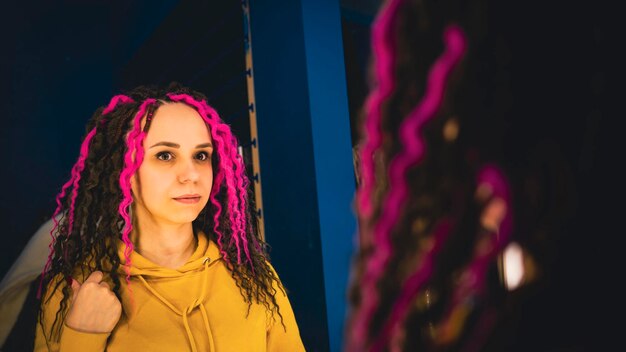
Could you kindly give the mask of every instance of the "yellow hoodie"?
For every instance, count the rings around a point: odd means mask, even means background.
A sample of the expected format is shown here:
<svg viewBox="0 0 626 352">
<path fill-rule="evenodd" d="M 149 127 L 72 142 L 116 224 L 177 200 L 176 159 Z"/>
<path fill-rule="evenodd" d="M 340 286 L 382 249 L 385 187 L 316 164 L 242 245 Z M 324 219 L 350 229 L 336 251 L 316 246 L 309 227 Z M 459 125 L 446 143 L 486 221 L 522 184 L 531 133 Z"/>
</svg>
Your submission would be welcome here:
<svg viewBox="0 0 626 352">
<path fill-rule="evenodd" d="M 297 324 L 288 299 L 278 287 L 275 297 L 283 317 L 284 328 L 278 315 L 273 319 L 263 304 L 253 303 L 248 313 L 248 306 L 221 258 L 216 244 L 199 233 L 197 248 L 186 264 L 176 270 L 158 266 L 136 252 L 131 253 L 131 294 L 122 279 L 122 303 L 124 314 L 111 334 L 84 333 L 63 325 L 59 341 L 51 341 L 48 336 L 62 297 L 60 288 L 45 306 L 43 320 L 46 336 L 38 323 L 35 342 L 35 351 L 116 351 L 232 351 L 236 352 L 253 351 L 284 351 L 291 352 L 304 351 Z"/>
</svg>

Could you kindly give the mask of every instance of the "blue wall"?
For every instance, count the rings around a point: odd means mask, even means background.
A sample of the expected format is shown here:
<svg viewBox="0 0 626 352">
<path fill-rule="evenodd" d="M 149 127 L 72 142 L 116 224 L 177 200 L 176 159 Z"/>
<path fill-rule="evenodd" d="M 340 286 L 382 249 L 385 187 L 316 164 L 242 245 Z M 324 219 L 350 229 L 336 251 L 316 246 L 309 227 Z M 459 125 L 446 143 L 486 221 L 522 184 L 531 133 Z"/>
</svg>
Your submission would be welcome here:
<svg viewBox="0 0 626 352">
<path fill-rule="evenodd" d="M 340 5 L 336 0 L 302 0 L 298 1 L 267 1 L 251 3 L 251 31 L 262 187 L 266 239 L 273 248 L 272 257 L 278 272 L 287 283 L 304 342 L 309 351 L 339 351 L 342 345 L 343 323 L 346 312 L 346 287 L 354 235 L 356 227 L 351 205 L 355 187 L 352 159 L 348 105 L 341 31 Z"/>
</svg>

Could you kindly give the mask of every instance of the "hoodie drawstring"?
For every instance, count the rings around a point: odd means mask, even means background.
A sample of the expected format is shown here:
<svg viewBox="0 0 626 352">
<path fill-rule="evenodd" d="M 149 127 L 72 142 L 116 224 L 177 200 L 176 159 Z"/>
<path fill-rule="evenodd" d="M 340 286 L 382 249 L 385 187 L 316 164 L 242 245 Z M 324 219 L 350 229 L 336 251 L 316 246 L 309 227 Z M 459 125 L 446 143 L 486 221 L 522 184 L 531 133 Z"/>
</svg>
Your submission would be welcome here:
<svg viewBox="0 0 626 352">
<path fill-rule="evenodd" d="M 136 275 L 147 289 L 165 305 L 178 315 L 182 316 L 183 322 L 192 351 L 197 352 L 197 346 L 188 322 L 188 315 L 197 307 L 199 307 L 203 320 L 209 343 L 210 351 L 215 351 L 214 343 L 210 328 L 206 309 L 202 303 L 206 297 L 206 293 L 209 273 L 208 268 L 210 259 L 207 256 L 204 261 L 204 270 L 200 296 L 186 308 L 182 312 L 169 302 L 161 295 L 149 285 L 142 275 Z"/>
</svg>

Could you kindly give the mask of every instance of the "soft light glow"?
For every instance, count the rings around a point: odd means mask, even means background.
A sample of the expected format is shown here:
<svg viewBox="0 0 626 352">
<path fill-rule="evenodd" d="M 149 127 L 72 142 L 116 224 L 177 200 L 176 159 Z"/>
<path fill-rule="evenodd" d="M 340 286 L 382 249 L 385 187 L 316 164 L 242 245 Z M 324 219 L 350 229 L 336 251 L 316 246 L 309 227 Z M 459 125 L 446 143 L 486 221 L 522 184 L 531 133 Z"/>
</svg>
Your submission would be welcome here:
<svg viewBox="0 0 626 352">
<path fill-rule="evenodd" d="M 456 118 L 452 118 L 445 122 L 443 129 L 443 133 L 444 139 L 448 142 L 452 142 L 456 140 L 458 136 L 460 127 L 459 126 L 458 120 Z"/>
<path fill-rule="evenodd" d="M 524 264 L 523 251 L 519 244 L 512 242 L 505 248 L 503 256 L 504 282 L 507 289 L 511 291 L 517 288 L 521 284 L 524 277 Z"/>
</svg>

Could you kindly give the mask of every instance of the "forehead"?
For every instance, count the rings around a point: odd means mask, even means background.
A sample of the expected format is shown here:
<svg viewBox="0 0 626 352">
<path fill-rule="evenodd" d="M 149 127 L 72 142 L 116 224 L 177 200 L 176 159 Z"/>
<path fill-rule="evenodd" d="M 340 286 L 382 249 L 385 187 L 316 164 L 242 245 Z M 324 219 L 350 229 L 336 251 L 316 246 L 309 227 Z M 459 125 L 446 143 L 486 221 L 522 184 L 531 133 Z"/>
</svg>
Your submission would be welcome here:
<svg viewBox="0 0 626 352">
<path fill-rule="evenodd" d="M 180 143 L 186 141 L 192 143 L 211 142 L 211 136 L 207 125 L 199 114 L 194 108 L 182 103 L 166 103 L 159 107 L 154 114 L 152 120 L 150 127 L 146 136 L 146 141 L 151 142 L 168 141 Z"/>
</svg>

